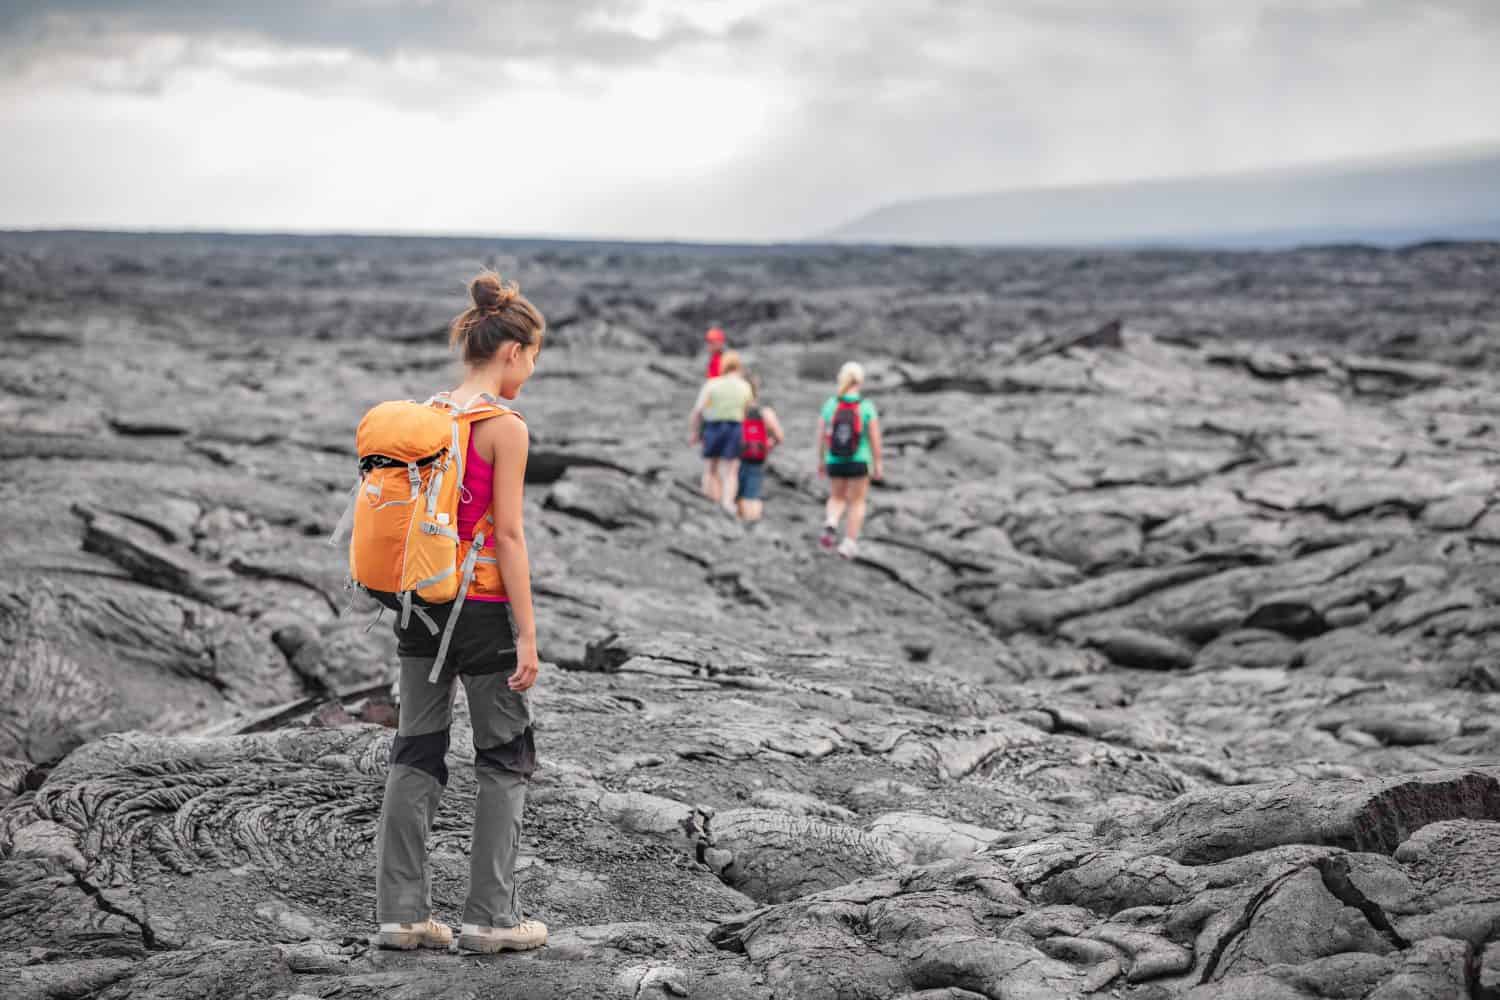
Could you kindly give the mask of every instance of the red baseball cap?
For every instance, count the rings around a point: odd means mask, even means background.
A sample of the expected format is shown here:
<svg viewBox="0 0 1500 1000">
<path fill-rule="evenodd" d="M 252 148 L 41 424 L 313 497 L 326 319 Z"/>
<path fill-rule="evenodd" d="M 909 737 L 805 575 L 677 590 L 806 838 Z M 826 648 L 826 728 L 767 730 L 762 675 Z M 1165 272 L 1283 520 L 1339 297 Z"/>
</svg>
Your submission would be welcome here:
<svg viewBox="0 0 1500 1000">
<path fill-rule="evenodd" d="M 723 344 L 726 338 L 723 330 L 718 327 L 712 327 L 707 332 L 705 336 L 705 341 L 711 344 Z"/>
</svg>

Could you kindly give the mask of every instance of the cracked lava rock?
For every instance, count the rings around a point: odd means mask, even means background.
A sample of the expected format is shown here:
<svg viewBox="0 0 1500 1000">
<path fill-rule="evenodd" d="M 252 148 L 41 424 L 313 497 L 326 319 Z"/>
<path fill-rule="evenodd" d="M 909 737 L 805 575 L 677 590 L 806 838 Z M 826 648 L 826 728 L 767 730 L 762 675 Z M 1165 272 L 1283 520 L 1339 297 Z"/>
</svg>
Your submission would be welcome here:
<svg viewBox="0 0 1500 1000">
<path fill-rule="evenodd" d="M 16 998 L 584 997 L 1271 1000 L 1500 998 L 1500 335 L 1497 246 L 1334 247 L 1267 254 L 664 248 L 391 239 L 0 234 L 0 852 L 0 997 Z M 342 553 L 323 544 L 353 474 L 352 430 L 366 406 L 454 385 L 441 331 L 476 260 L 495 256 L 552 321 L 540 368 L 520 400 L 534 436 L 526 502 L 544 667 L 535 700 L 541 763 L 529 796 L 518 877 L 525 907 L 553 928 L 541 952 L 499 957 L 373 951 L 373 838 L 392 729 L 393 635 L 344 592 Z M 701 364 L 690 353 L 714 322 L 744 351 L 791 436 L 770 463 L 766 523 L 747 531 L 697 496 L 698 459 L 681 443 Z M 857 560 L 820 555 L 811 425 L 839 363 L 864 362 L 890 455 Z M 435 917 L 456 922 L 463 895 L 474 786 L 462 703 L 432 849 Z"/>
</svg>

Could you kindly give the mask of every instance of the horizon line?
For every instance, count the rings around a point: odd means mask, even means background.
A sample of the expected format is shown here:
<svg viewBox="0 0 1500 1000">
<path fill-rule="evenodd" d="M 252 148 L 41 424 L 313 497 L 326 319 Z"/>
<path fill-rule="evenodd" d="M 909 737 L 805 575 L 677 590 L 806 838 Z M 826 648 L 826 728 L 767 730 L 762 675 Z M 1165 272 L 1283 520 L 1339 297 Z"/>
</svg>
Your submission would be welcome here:
<svg viewBox="0 0 1500 1000">
<path fill-rule="evenodd" d="M 1221 252 L 1251 254 L 1352 246 L 1386 253 L 1434 243 L 1473 244 L 1478 245 L 1500 243 L 1500 238 L 1481 236 L 1447 236 L 1436 234 L 1403 240 L 1380 240 L 1375 235 L 1382 227 L 1344 227 L 1352 234 L 1365 233 L 1366 239 L 1339 238 L 1335 229 L 1326 239 L 1288 240 L 1300 230 L 1294 227 L 1239 233 L 1225 233 L 1190 239 L 1179 237 L 1057 242 L 978 243 L 913 240 L 845 239 L 828 237 L 767 240 L 720 240 L 667 237 L 600 237 L 479 232 L 429 232 L 392 230 L 200 228 L 188 227 L 0 226 L 0 238 L 11 236 L 115 236 L 152 238 L 205 237 L 312 240 L 321 239 L 389 240 L 560 244 L 566 246 L 672 247 L 735 250 L 899 250 L 1040 253 L 1091 252 Z M 1467 228 L 1500 229 L 1500 220 L 1467 224 Z M 1387 231 L 1393 234 L 1408 227 L 1392 227 Z"/>
</svg>

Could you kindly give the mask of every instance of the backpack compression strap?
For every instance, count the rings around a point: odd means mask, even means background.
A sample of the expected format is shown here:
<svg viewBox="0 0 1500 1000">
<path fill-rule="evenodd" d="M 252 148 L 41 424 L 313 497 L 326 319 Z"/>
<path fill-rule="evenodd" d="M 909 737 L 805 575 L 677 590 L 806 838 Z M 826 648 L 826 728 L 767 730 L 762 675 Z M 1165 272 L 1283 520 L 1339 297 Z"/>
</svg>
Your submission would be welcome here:
<svg viewBox="0 0 1500 1000">
<path fill-rule="evenodd" d="M 472 545 L 462 565 L 459 589 L 445 625 L 437 654 L 428 677 L 429 682 L 435 684 L 439 681 L 442 669 L 457 621 L 465 602 L 468 588 L 473 579 L 474 569 L 486 536 L 482 530 L 475 533 Z M 487 514 L 486 523 L 492 524 L 492 518 Z"/>
</svg>

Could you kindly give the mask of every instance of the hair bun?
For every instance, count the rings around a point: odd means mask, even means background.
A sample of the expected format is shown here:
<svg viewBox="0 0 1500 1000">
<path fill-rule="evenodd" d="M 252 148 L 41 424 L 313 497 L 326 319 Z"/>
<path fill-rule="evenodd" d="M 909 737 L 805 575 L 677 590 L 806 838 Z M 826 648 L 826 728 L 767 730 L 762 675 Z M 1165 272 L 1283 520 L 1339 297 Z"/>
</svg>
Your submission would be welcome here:
<svg viewBox="0 0 1500 1000">
<path fill-rule="evenodd" d="M 517 283 L 504 281 L 499 274 L 493 271 L 484 271 L 469 283 L 470 294 L 476 308 L 483 314 L 492 314 L 498 312 L 517 298 L 521 292 Z"/>
</svg>

